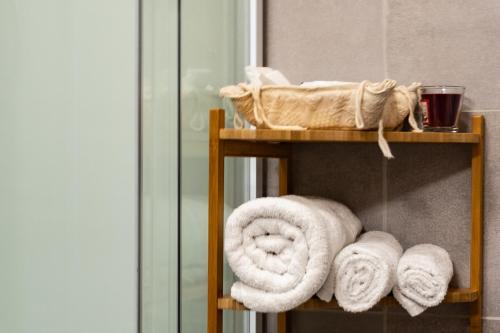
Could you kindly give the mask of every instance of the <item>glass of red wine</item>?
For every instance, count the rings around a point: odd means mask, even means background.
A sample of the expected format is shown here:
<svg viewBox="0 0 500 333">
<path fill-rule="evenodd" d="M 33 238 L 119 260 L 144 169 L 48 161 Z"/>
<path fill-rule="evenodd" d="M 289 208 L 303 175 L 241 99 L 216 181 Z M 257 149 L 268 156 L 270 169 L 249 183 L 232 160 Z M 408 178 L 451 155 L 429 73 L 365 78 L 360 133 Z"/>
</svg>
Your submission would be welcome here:
<svg viewBox="0 0 500 333">
<path fill-rule="evenodd" d="M 422 89 L 422 94 L 420 104 L 422 110 L 424 131 L 453 132 L 458 132 L 458 120 L 462 105 L 463 96 L 466 88 L 462 86 L 424 86 Z"/>
</svg>

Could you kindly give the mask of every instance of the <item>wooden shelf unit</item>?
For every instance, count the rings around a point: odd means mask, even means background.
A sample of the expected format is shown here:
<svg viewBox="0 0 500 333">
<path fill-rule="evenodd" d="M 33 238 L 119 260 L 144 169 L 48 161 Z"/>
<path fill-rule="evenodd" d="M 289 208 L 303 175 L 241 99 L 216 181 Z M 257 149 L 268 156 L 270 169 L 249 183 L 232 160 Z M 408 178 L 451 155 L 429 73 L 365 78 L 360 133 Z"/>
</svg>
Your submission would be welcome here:
<svg viewBox="0 0 500 333">
<path fill-rule="evenodd" d="M 222 310 L 248 310 L 245 306 L 230 297 L 222 295 L 223 259 L 224 157 L 272 157 L 279 158 L 279 195 L 287 195 L 289 174 L 288 162 L 292 153 L 291 145 L 295 143 L 318 142 L 341 142 L 348 143 L 357 142 L 376 143 L 378 139 L 377 132 L 373 131 L 306 130 L 302 131 L 274 130 L 224 129 L 225 114 L 223 109 L 212 109 L 210 113 L 209 166 L 209 223 L 208 276 L 208 320 L 207 333 L 222 333 Z M 482 275 L 483 253 L 483 201 L 484 155 L 484 118 L 480 116 L 472 116 L 471 133 L 440 133 L 386 132 L 385 136 L 388 142 L 409 143 L 471 144 L 472 148 L 471 159 L 471 210 L 470 277 L 470 288 L 449 289 L 445 303 L 470 303 L 470 333 L 482 333 Z M 336 300 L 326 304 L 315 297 L 293 310 L 314 310 L 339 308 Z M 281 313 L 278 317 L 278 333 L 286 333 L 286 313 Z M 395 299 L 391 296 L 386 296 L 380 304 L 396 304 Z"/>
</svg>

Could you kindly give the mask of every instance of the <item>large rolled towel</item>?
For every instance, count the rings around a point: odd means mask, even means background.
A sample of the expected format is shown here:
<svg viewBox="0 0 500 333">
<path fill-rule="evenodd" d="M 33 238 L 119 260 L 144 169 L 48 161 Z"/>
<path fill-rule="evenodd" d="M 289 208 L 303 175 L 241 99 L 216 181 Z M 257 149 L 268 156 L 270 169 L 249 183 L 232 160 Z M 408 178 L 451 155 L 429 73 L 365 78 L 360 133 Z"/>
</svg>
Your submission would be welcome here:
<svg viewBox="0 0 500 333">
<path fill-rule="evenodd" d="M 397 283 L 393 290 L 393 294 L 398 301 L 408 312 L 411 316 L 415 316 L 423 312 L 428 307 L 435 306 L 442 302 L 446 295 L 448 286 L 453 274 L 453 264 L 447 251 L 438 246 L 430 244 L 421 244 L 408 249 L 401 258 L 397 268 Z"/>
<path fill-rule="evenodd" d="M 344 310 L 352 312 L 358 312 L 365 311 L 371 308 L 380 301 L 380 299 L 389 294 L 396 281 L 396 268 L 403 251 L 401 246 L 397 240 L 391 235 L 387 233 L 379 231 L 371 231 L 361 235 L 359 239 L 354 243 L 344 248 L 337 256 L 334 261 L 334 267 L 336 279 L 335 290 L 335 296 L 339 304 Z"/>
<path fill-rule="evenodd" d="M 344 205 L 330 200 L 295 196 L 285 196 L 277 198 L 261 198 L 247 202 L 234 210 L 228 219 L 225 230 L 225 252 L 229 264 L 240 281 L 233 284 L 231 291 L 231 296 L 252 310 L 263 312 L 280 312 L 289 310 L 301 304 L 317 293 L 325 300 L 332 299 L 334 279 L 328 276 L 333 272 L 332 267 L 333 258 L 345 245 L 354 241 L 361 228 L 360 220 Z"/>
</svg>

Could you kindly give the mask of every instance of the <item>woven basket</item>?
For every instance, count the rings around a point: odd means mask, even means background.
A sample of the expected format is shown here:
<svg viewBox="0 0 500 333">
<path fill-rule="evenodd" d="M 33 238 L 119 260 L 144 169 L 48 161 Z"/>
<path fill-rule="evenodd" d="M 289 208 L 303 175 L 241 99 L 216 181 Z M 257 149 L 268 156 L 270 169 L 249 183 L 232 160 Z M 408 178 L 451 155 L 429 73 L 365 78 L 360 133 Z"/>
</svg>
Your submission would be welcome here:
<svg viewBox="0 0 500 333">
<path fill-rule="evenodd" d="M 374 129 L 379 127 L 380 119 L 386 129 L 394 129 L 401 125 L 403 121 L 414 108 L 417 101 L 417 88 L 421 85 L 413 84 L 409 87 L 400 86 L 396 87 L 396 82 L 392 80 L 385 80 L 379 83 L 371 83 L 367 81 L 359 83 L 347 83 L 340 85 L 320 87 L 286 86 L 271 85 L 258 87 L 243 84 L 221 88 L 220 96 L 229 98 L 235 106 L 238 113 L 251 124 L 258 128 L 289 129 Z"/>
<path fill-rule="evenodd" d="M 419 83 L 414 83 L 408 87 L 402 86 L 396 86 L 395 80 L 385 80 L 378 83 L 373 83 L 366 81 L 359 83 L 337 83 L 320 87 L 316 86 L 266 85 L 261 87 L 242 84 L 221 88 L 220 96 L 229 98 L 236 107 L 235 122 L 235 128 L 243 128 L 243 122 L 239 115 L 257 128 L 289 130 L 324 129 L 364 130 L 369 129 L 378 129 L 378 144 L 384 155 L 389 158 L 393 156 L 383 134 L 384 128 L 393 130 L 400 127 L 404 119 L 409 115 L 409 123 L 415 131 L 420 131 L 414 117 L 414 110 L 419 97 Z"/>
</svg>

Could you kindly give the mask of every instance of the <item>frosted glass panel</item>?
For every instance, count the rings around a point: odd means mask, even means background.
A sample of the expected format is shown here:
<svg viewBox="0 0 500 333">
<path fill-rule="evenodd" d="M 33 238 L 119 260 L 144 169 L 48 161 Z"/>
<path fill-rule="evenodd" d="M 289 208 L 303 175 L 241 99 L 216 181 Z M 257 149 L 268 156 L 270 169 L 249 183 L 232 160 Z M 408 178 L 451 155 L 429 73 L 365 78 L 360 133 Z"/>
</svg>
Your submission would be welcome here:
<svg viewBox="0 0 500 333">
<path fill-rule="evenodd" d="M 177 100 L 178 90 L 178 63 L 177 58 L 178 48 L 177 27 L 178 21 L 177 0 L 143 0 L 142 53 L 142 107 L 142 167 L 142 309 L 142 333 L 177 333 L 178 255 L 177 247 L 178 227 L 178 106 Z"/>
<path fill-rule="evenodd" d="M 248 1 L 219 0 L 215 1 L 191 0 L 143 0 L 142 53 L 142 195 L 142 298 L 141 302 L 142 330 L 146 333 L 175 333 L 179 325 L 182 333 L 197 333 L 206 331 L 207 256 L 208 109 L 222 105 L 218 92 L 220 87 L 243 79 L 243 69 L 248 59 Z M 248 197 L 248 161 L 243 160 L 226 163 L 226 201 L 227 213 Z M 245 317 L 240 313 L 229 313 L 225 315 L 225 332 L 245 333 Z M 226 267 L 225 271 L 227 287 L 233 278 L 231 271 Z M 180 232 L 181 242 L 180 254 L 177 239 Z M 177 285 L 178 275 L 181 279 L 180 290 Z M 179 294 L 181 308 L 177 308 Z"/>
<path fill-rule="evenodd" d="M 1 0 L 0 5 L 0 299 L 0 332 L 17 333 L 131 333 L 137 330 L 137 124 L 137 50 L 138 12 L 137 0 L 25 0 L 21 1 Z"/>
<path fill-rule="evenodd" d="M 207 279 L 207 237 L 208 201 L 208 131 L 209 109 L 223 106 L 218 94 L 219 89 L 223 86 L 243 80 L 244 67 L 248 60 L 249 21 L 248 1 L 220 0 L 215 1 L 197 0 L 181 0 L 181 9 L 181 163 L 182 169 L 181 220 L 181 333 L 196 333 L 206 331 Z M 229 159 L 226 162 L 226 189 L 225 204 L 227 213 L 247 198 L 248 188 L 245 184 L 245 166 L 248 161 Z M 241 312 L 225 312 L 224 317 L 225 332 L 245 333 L 244 317 Z M 226 266 L 225 279 L 227 290 L 232 278 L 231 271 Z M 228 126 L 232 122 L 228 118 Z"/>
</svg>

